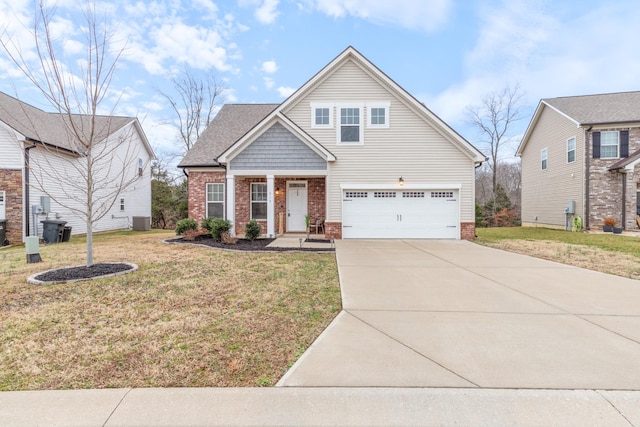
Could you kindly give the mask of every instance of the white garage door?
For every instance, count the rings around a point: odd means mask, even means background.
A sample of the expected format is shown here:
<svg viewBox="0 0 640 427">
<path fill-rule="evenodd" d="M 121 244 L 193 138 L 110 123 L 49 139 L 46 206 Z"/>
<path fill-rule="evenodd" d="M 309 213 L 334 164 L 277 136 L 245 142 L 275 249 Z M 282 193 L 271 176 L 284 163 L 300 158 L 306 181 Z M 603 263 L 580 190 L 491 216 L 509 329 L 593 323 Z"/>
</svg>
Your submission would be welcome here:
<svg viewBox="0 0 640 427">
<path fill-rule="evenodd" d="M 343 228 L 343 238 L 452 238 L 456 239 L 460 238 L 459 203 L 459 189 L 450 190 L 343 190 L 342 224 Z"/>
</svg>

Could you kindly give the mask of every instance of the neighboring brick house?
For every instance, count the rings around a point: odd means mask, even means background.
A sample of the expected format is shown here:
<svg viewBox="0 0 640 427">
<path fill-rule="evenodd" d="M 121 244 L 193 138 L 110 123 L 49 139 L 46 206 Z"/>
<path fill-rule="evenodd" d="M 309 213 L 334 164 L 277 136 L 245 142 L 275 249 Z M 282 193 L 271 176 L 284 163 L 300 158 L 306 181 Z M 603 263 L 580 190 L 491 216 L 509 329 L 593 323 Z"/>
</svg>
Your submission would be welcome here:
<svg viewBox="0 0 640 427">
<path fill-rule="evenodd" d="M 479 151 L 353 48 L 349 47 L 281 104 L 225 104 L 206 130 L 178 166 L 188 173 L 189 216 L 198 221 L 205 217 L 223 217 L 232 222 L 234 233 L 243 235 L 247 221 L 257 219 L 267 237 L 289 232 L 305 232 L 305 216 L 325 222 L 325 236 L 339 238 L 437 238 L 472 239 L 475 234 L 474 209 L 474 189 L 475 167 L 486 159 Z"/>
<path fill-rule="evenodd" d="M 640 210 L 640 92 L 617 93 L 541 99 L 517 152 L 522 160 L 522 223 L 526 226 L 546 226 L 564 229 L 574 216 L 581 216 L 584 228 L 601 228 L 605 217 L 611 216 L 615 218 L 618 226 L 627 229 L 637 229 L 636 218 Z"/>
<path fill-rule="evenodd" d="M 6 238 L 10 244 L 21 244 L 25 236 L 41 234 L 41 219 L 59 219 L 72 228 L 72 234 L 86 234 L 86 222 L 81 213 L 85 208 L 81 201 L 84 195 L 81 184 L 85 158 L 75 144 L 69 130 L 69 119 L 58 113 L 49 113 L 32 106 L 0 91 L 0 220 L 6 220 Z M 127 189 L 108 198 L 116 202 L 111 206 L 95 206 L 94 213 L 104 213 L 103 217 L 93 224 L 93 231 L 124 229 L 132 227 L 133 217 L 151 217 L 151 178 L 149 164 L 154 155 L 138 120 L 132 117 L 110 116 L 96 116 L 94 128 L 99 142 L 94 153 L 94 194 L 112 193 L 118 182 L 131 182 Z M 75 125 L 86 125 L 90 116 L 72 115 L 71 119 Z M 49 212 L 43 211 L 41 196 L 48 200 Z"/>
</svg>

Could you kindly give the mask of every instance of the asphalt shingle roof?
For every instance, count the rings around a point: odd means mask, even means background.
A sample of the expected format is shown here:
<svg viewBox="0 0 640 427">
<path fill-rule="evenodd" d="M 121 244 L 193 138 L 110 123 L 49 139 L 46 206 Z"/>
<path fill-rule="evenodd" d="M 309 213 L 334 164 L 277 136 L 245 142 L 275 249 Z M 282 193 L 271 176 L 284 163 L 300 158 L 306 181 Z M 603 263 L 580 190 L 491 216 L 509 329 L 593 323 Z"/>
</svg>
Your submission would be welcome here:
<svg viewBox="0 0 640 427">
<path fill-rule="evenodd" d="M 560 111 L 573 119 L 582 125 L 589 125 L 613 123 L 623 123 L 640 121 L 640 91 L 628 92 L 604 94 L 553 98 L 543 99 L 544 102 Z"/>
<path fill-rule="evenodd" d="M 177 167 L 217 166 L 215 159 L 219 156 L 279 106 L 279 104 L 225 104 L 216 115 L 207 128 L 200 136 L 196 143 L 187 153 Z"/>
<path fill-rule="evenodd" d="M 49 113 L 23 102 L 0 91 L 0 120 L 27 138 L 61 148 L 75 152 L 79 149 L 74 143 L 74 139 L 70 130 L 71 122 L 80 129 L 85 129 L 88 133 L 91 128 L 90 124 L 91 116 L 74 114 L 69 118 L 59 113 Z M 95 141 L 101 141 L 109 135 L 134 120 L 136 118 L 119 116 L 95 116 Z"/>
</svg>

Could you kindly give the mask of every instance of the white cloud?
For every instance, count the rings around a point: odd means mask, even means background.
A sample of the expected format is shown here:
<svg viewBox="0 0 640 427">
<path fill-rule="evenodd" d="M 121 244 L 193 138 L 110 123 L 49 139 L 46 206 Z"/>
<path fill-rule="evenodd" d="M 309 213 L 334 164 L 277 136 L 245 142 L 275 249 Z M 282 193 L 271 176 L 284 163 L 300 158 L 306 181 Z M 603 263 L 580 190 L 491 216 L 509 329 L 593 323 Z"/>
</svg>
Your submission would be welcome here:
<svg viewBox="0 0 640 427">
<path fill-rule="evenodd" d="M 272 61 L 267 61 L 263 62 L 262 66 L 262 70 L 266 73 L 271 74 L 275 73 L 278 69 L 278 67 L 275 61 L 271 60 Z"/>
<path fill-rule="evenodd" d="M 332 17 L 341 18 L 348 15 L 367 20 L 377 24 L 394 25 L 415 30 L 434 31 L 442 27 L 448 20 L 453 4 L 453 0 L 423 0 L 419 1 L 413 0 L 306 0 L 307 5 Z"/>
<path fill-rule="evenodd" d="M 256 19 L 260 22 L 264 24 L 270 24 L 275 21 L 279 14 L 277 8 L 280 0 L 264 0 L 261 6 L 256 9 L 255 14 Z"/>
<path fill-rule="evenodd" d="M 288 97 L 295 92 L 296 88 L 279 86 L 277 89 L 278 92 L 281 97 L 286 98 Z"/>
</svg>

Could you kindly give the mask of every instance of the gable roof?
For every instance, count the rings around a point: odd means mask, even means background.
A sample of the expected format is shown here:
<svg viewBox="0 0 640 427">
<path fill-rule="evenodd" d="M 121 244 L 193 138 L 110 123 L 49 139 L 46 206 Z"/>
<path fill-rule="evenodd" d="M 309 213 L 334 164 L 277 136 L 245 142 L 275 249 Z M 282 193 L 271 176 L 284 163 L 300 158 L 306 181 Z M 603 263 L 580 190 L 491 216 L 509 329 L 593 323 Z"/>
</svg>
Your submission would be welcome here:
<svg viewBox="0 0 640 427">
<path fill-rule="evenodd" d="M 218 166 L 216 159 L 227 150 L 278 107 L 279 104 L 225 104 L 218 112 L 211 122 L 182 160 L 177 166 L 182 168 L 189 167 Z"/>
<path fill-rule="evenodd" d="M 227 104 L 219 111 L 214 119 L 178 165 L 178 167 L 219 166 L 216 160 L 220 155 L 223 163 L 226 155 L 236 150 L 235 144 L 246 144 L 250 132 L 265 123 L 270 123 L 277 119 L 296 127 L 298 131 L 304 133 L 286 117 L 285 111 L 326 79 L 346 61 L 353 60 L 367 73 L 397 95 L 415 112 L 424 118 L 444 137 L 478 164 L 486 160 L 484 154 L 465 139 L 424 105 L 385 74 L 350 45 L 341 53 L 280 104 Z M 308 145 L 323 152 L 329 160 L 335 159 L 332 154 L 310 137 L 305 138 Z"/>
<path fill-rule="evenodd" d="M 77 153 L 78 149 L 73 142 L 69 128 L 71 120 L 76 128 L 90 130 L 92 116 L 75 114 L 69 117 L 59 113 L 49 113 L 30 105 L 0 91 L 0 120 L 27 139 L 45 144 L 71 152 Z M 96 141 L 102 141 L 114 132 L 133 122 L 141 136 L 146 148 L 153 158 L 153 152 L 137 119 L 133 117 L 119 116 L 110 116 L 96 115 L 94 129 Z"/>
<path fill-rule="evenodd" d="M 550 108 L 575 123 L 576 127 L 586 127 L 596 125 L 616 125 L 640 122 L 640 91 L 626 92 L 603 94 L 550 98 L 541 99 L 528 127 L 517 150 L 516 155 L 521 155 L 536 124 L 545 108 Z"/>
<path fill-rule="evenodd" d="M 472 158 L 478 163 L 486 161 L 486 156 L 445 122 L 411 94 L 393 80 L 352 46 L 348 46 L 345 50 L 324 67 L 302 86 L 286 99 L 277 110 L 283 111 L 303 97 L 326 79 L 346 61 L 351 60 L 357 64 L 372 77 L 391 91 L 396 93 L 405 103 L 412 110 L 424 118 L 443 136 Z"/>
</svg>

